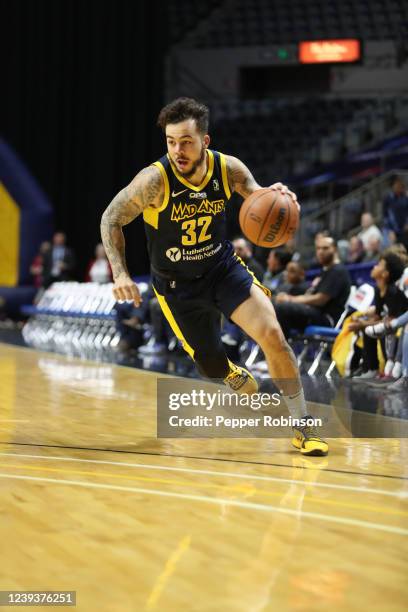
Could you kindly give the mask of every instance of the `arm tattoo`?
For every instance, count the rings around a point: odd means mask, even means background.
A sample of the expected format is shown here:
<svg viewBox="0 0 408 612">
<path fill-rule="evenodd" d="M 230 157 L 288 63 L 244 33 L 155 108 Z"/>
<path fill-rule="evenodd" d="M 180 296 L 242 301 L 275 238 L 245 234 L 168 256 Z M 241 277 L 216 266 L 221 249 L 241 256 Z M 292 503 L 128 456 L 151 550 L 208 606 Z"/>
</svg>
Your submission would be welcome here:
<svg viewBox="0 0 408 612">
<path fill-rule="evenodd" d="M 232 191 L 238 192 L 241 196 L 245 198 L 261 187 L 255 180 L 249 169 L 237 158 L 230 156 L 226 156 L 227 160 L 227 175 L 229 184 Z"/>
<path fill-rule="evenodd" d="M 164 183 L 159 169 L 153 165 L 144 169 L 133 179 L 131 183 L 116 195 L 103 214 L 101 222 L 101 235 L 107 256 L 111 265 L 114 279 L 123 273 L 128 274 L 125 257 L 125 242 L 122 227 L 130 223 L 149 206 L 157 208 L 161 205 L 164 193 Z"/>
</svg>

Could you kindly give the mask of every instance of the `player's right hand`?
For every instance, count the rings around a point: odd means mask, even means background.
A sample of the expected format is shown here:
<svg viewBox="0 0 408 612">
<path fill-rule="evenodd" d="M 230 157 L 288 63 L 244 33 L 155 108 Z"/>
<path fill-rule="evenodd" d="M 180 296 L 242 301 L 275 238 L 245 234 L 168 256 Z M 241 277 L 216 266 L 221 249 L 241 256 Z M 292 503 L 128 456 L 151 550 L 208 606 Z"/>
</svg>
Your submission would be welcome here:
<svg viewBox="0 0 408 612">
<path fill-rule="evenodd" d="M 132 301 L 137 308 L 141 303 L 143 301 L 138 288 L 136 284 L 127 274 L 122 274 L 115 279 L 113 287 L 113 295 L 117 301 Z"/>
<path fill-rule="evenodd" d="M 288 187 L 280 182 L 277 182 L 269 186 L 270 190 L 271 189 L 280 191 L 282 195 L 287 195 L 292 198 L 292 199 L 295 203 L 298 209 L 299 214 L 301 209 L 299 202 L 298 202 L 296 193 L 292 192 Z"/>
</svg>

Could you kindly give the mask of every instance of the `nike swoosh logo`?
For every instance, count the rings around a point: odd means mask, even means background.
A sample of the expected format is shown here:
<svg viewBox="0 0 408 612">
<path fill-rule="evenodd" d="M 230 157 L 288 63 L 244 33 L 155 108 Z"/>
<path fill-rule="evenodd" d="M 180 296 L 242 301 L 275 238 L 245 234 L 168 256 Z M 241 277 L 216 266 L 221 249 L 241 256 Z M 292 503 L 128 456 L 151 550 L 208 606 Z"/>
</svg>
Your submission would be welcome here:
<svg viewBox="0 0 408 612">
<path fill-rule="evenodd" d="M 188 190 L 186 189 L 183 190 L 176 193 L 173 190 L 172 195 L 172 197 L 176 197 L 181 194 L 185 192 L 186 191 Z"/>
</svg>

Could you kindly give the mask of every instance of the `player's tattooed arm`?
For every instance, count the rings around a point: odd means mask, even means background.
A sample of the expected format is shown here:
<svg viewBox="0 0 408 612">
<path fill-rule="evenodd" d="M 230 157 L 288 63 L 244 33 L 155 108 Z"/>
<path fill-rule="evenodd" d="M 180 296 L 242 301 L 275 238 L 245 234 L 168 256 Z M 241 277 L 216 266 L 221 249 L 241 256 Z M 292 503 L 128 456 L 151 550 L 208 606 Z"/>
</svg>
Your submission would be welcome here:
<svg viewBox="0 0 408 612">
<path fill-rule="evenodd" d="M 257 183 L 252 174 L 245 164 L 238 159 L 232 156 L 226 156 L 227 176 L 229 185 L 231 190 L 239 193 L 244 198 L 246 198 L 262 186 Z"/>
<path fill-rule="evenodd" d="M 129 185 L 120 191 L 111 202 L 103 214 L 101 221 L 101 235 L 107 256 L 111 265 L 114 281 L 122 274 L 129 276 L 125 258 L 125 242 L 122 227 L 130 223 L 148 207 L 160 207 L 164 194 L 164 183 L 159 169 L 155 166 L 149 166 L 136 175 Z"/>
</svg>

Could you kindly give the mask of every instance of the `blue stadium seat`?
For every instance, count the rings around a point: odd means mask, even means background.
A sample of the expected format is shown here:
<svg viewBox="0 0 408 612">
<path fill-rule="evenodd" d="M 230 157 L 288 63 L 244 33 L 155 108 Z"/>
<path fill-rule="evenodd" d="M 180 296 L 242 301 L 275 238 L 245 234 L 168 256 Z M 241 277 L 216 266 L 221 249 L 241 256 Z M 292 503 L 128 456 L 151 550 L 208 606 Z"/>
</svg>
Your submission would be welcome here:
<svg viewBox="0 0 408 612">
<path fill-rule="evenodd" d="M 307 326 L 304 331 L 304 335 L 307 337 L 319 337 L 336 338 L 340 331 L 339 329 L 319 326 Z"/>
<path fill-rule="evenodd" d="M 191 2 L 186 3 L 170 0 L 169 5 L 169 22 L 173 41 L 179 41 L 183 32 L 189 31 L 186 42 L 190 46 L 204 46 L 208 47 L 274 43 L 289 43 L 306 38 L 333 37 L 341 38 L 359 35 L 365 38 L 380 40 L 389 40 L 399 37 L 402 26 L 408 17 L 408 3 L 396 1 L 370 2 L 363 0 L 356 2 L 347 2 L 343 0 L 316 0 L 307 2 L 279 0 L 255 0 L 250 4 L 242 0 L 235 3 L 235 10 L 231 11 L 231 3 L 223 3 L 219 0 L 212 0 L 205 3 Z M 207 21 L 204 33 L 197 26 L 203 18 Z"/>
</svg>

